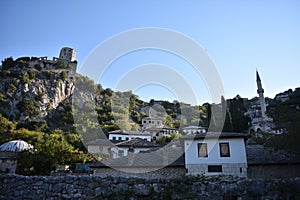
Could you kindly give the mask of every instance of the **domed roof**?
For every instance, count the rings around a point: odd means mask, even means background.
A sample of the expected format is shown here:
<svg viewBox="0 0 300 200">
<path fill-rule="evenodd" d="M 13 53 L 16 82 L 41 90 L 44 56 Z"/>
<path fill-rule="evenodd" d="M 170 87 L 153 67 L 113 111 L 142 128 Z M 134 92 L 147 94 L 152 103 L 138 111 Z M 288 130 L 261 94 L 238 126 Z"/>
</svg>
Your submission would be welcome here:
<svg viewBox="0 0 300 200">
<path fill-rule="evenodd" d="M 10 141 L 5 143 L 0 146 L 0 151 L 6 151 L 15 152 L 19 152 L 30 149 L 33 149 L 33 146 L 22 140 L 12 140 L 14 141 Z"/>
</svg>

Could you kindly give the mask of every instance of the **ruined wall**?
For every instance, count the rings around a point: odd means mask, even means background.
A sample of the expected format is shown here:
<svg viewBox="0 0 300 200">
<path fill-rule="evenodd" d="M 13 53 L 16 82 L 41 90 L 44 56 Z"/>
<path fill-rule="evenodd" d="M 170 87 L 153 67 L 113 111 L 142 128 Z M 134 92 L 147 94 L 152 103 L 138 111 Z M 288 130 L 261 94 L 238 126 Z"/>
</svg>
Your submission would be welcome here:
<svg viewBox="0 0 300 200">
<path fill-rule="evenodd" d="M 173 179 L 149 179 L 133 178 L 111 177 L 77 176 L 67 176 L 51 177 L 34 176 L 30 177 L 15 175 L 0 175 L 0 199 L 69 199 L 221 199 L 237 199 L 241 200 L 246 199 L 300 199 L 300 178 L 264 180 L 262 179 L 253 180 L 249 179 L 240 179 L 229 177 L 184 177 Z"/>
</svg>

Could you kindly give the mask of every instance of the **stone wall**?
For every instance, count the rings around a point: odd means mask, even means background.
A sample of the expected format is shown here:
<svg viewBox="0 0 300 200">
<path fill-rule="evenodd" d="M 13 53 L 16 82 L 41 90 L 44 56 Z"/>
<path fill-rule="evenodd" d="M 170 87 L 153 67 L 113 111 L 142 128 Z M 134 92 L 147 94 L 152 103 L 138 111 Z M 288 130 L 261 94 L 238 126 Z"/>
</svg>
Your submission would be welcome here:
<svg viewBox="0 0 300 200">
<path fill-rule="evenodd" d="M 13 152 L 6 152 L 0 151 L 0 173 L 15 173 L 15 172 L 17 165 L 17 153 Z"/>
<path fill-rule="evenodd" d="M 132 177 L 139 178 L 157 178 L 155 179 L 162 178 L 175 178 L 186 175 L 186 171 L 184 167 L 167 167 L 158 169 L 156 168 L 137 168 L 139 167 L 133 168 L 134 167 L 128 168 L 121 168 L 115 169 L 107 167 L 103 168 L 93 168 L 93 172 L 95 176 L 101 176 L 101 177 L 109 175 L 112 176 Z M 143 173 L 141 172 L 146 172 L 144 171 L 148 171 L 147 173 Z"/>
<path fill-rule="evenodd" d="M 241 200 L 260 199 L 300 199 L 300 178 L 264 180 L 263 179 L 251 180 L 228 177 L 184 177 L 173 179 L 149 179 L 133 178 L 111 177 L 79 176 L 65 176 L 51 177 L 34 176 L 30 177 L 15 175 L 0 175 L 0 199 L 6 200 L 13 199 L 108 199 L 201 199 L 237 199 Z"/>
<path fill-rule="evenodd" d="M 300 165 L 298 164 L 271 164 L 267 165 L 249 165 L 248 168 L 248 177 L 253 179 L 260 178 L 270 179 L 275 178 L 285 178 L 300 177 Z"/>
</svg>

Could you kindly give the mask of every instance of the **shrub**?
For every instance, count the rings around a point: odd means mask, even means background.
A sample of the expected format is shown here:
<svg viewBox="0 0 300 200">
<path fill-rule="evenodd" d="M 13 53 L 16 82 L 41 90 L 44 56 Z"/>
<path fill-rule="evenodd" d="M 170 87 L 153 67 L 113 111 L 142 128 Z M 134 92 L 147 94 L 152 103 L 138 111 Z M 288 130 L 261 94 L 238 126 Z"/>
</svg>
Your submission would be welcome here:
<svg viewBox="0 0 300 200">
<path fill-rule="evenodd" d="M 2 62 L 2 69 L 5 70 L 6 70 L 15 66 L 15 62 L 12 57 L 11 57 L 4 59 Z"/>
<path fill-rule="evenodd" d="M 40 64 L 36 64 L 35 63 L 34 68 L 39 71 L 42 70 L 42 66 L 41 68 Z"/>
<path fill-rule="evenodd" d="M 25 97 L 22 101 L 17 104 L 17 108 L 18 108 L 20 112 L 23 112 L 25 116 L 36 117 L 39 115 L 40 115 L 40 107 L 39 102 L 30 100 L 31 99 L 26 98 Z"/>
</svg>

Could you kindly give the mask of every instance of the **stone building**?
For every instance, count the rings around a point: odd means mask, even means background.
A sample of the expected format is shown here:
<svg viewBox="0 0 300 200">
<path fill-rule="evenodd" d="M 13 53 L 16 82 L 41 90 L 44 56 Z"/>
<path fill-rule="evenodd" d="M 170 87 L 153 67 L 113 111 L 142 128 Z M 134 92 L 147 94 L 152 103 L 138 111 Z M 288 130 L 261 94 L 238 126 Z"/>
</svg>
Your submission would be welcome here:
<svg viewBox="0 0 300 200">
<path fill-rule="evenodd" d="M 121 130 L 116 130 L 114 131 L 110 131 L 109 134 L 109 140 L 113 141 L 117 141 L 119 142 L 127 140 L 130 140 L 136 138 L 140 138 L 148 141 L 151 142 L 151 135 L 148 133 L 143 132 L 139 131 L 135 131 Z"/>
<path fill-rule="evenodd" d="M 164 137 L 171 137 L 173 133 L 174 134 L 179 134 L 179 130 L 178 129 L 166 126 L 162 127 L 152 127 L 146 128 L 143 130 L 146 134 L 147 133 L 151 134 L 152 138 L 152 141 L 156 141 Z"/>
<path fill-rule="evenodd" d="M 164 126 L 162 120 L 158 118 L 148 117 L 144 117 L 142 120 L 142 129 L 152 128 L 156 127 L 158 128 L 162 128 Z"/>
<path fill-rule="evenodd" d="M 72 62 L 76 60 L 76 51 L 74 49 L 67 47 L 63 47 L 60 52 L 59 59 L 67 60 L 68 61 Z"/>
<path fill-rule="evenodd" d="M 0 172 L 3 173 L 15 173 L 17 166 L 18 153 L 25 150 L 33 149 L 33 146 L 22 140 L 14 140 L 5 143 L 0 146 Z"/>
<path fill-rule="evenodd" d="M 112 158 L 118 158 L 122 157 L 127 156 L 131 153 L 135 154 L 147 151 L 148 150 L 150 150 L 154 148 L 158 148 L 160 146 L 156 144 L 151 142 L 144 139 L 138 138 L 132 138 L 134 139 L 123 141 L 118 143 L 113 147 L 111 147 L 111 150 Z"/>
</svg>

